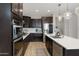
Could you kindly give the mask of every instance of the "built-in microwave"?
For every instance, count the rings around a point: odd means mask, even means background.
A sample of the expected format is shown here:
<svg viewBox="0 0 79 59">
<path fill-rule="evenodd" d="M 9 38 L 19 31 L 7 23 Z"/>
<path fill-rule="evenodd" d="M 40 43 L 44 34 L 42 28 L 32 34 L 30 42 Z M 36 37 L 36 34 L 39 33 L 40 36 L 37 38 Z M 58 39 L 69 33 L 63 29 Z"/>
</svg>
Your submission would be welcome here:
<svg viewBox="0 0 79 59">
<path fill-rule="evenodd" d="M 14 25 L 13 26 L 13 39 L 16 39 L 22 36 L 22 26 Z"/>
</svg>

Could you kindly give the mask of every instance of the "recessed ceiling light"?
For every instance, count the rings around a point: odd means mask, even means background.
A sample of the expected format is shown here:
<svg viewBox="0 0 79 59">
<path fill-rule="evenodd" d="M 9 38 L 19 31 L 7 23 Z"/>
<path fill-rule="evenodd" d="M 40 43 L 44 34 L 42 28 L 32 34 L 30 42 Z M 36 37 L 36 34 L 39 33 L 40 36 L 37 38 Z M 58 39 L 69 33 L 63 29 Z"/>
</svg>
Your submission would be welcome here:
<svg viewBox="0 0 79 59">
<path fill-rule="evenodd" d="M 50 12 L 50 10 L 47 11 Z"/>
<path fill-rule="evenodd" d="M 35 10 L 35 12 L 39 12 L 39 10 Z"/>
</svg>

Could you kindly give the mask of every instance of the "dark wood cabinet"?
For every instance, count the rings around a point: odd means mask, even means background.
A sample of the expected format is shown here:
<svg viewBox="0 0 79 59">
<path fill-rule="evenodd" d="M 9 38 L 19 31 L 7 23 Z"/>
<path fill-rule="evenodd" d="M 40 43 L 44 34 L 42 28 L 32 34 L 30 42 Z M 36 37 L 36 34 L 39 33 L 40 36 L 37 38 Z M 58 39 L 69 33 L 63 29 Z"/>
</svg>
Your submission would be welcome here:
<svg viewBox="0 0 79 59">
<path fill-rule="evenodd" d="M 12 27 L 13 29 L 12 25 L 13 27 L 12 20 L 16 18 L 16 19 L 21 20 L 23 19 L 19 16 L 16 16 L 20 13 L 18 11 L 18 7 L 19 5 L 16 3 L 10 4 L 12 3 L 1 3 L 0 6 L 0 56 L 12 56 L 13 54 L 13 40 L 12 36 L 13 32 L 12 34 L 13 30 Z M 22 7 L 20 7 L 20 8 L 21 8 Z"/>
<path fill-rule="evenodd" d="M 15 43 L 14 42 L 16 40 L 20 37 L 22 37 L 22 34 L 19 34 L 23 32 L 22 31 L 23 27 L 22 29 L 23 23 L 23 4 L 21 3 L 12 3 L 11 6 L 12 7 L 11 11 L 12 15 L 11 14 L 12 18 L 12 30 L 13 30 L 14 27 L 13 26 L 16 26 L 14 25 L 19 26 L 20 26 L 18 30 L 18 27 L 16 32 L 17 32 L 16 36 L 17 35 L 18 35 L 17 39 L 13 40 L 13 56 L 14 55 L 22 55 L 23 47 L 23 40 L 22 42 L 23 38 L 19 40 Z M 13 32 L 14 31 L 12 31 L 12 32 Z M 18 33 L 18 32 L 19 32 L 20 33 Z M 12 35 L 13 37 L 13 34 Z M 19 53 L 20 51 L 20 54 Z"/>
<path fill-rule="evenodd" d="M 12 3 L 12 12 L 18 15 L 21 15 L 22 17 L 23 7 L 23 3 Z"/>
<path fill-rule="evenodd" d="M 64 51 L 62 46 L 61 46 L 48 37 L 46 35 L 46 43 L 45 44 L 47 49 L 51 56 L 63 56 L 64 55 L 63 52 Z"/>
<path fill-rule="evenodd" d="M 31 17 L 27 16 L 23 16 L 23 18 L 24 22 L 23 27 L 28 28 L 41 28 L 42 26 L 42 19 L 31 19 Z"/>
<path fill-rule="evenodd" d="M 12 35 L 13 30 L 12 27 L 13 29 L 12 25 L 13 26 L 12 22 L 13 18 L 18 25 L 20 24 L 16 21 L 20 21 L 18 22 L 22 23 L 22 17 L 21 19 L 22 15 L 21 13 L 20 15 L 20 11 L 19 13 L 18 9 L 22 8 L 22 3 L 20 7 L 21 8 L 17 7 L 19 6 L 19 4 L 13 3 L 14 4 L 7 3 L 3 4 L 5 3 L 1 3 L 0 6 L 0 55 L 3 56 L 9 56 L 13 55 L 13 40 Z M 19 42 L 14 44 L 16 46 L 17 46 L 19 45 L 19 47 L 18 49 L 16 47 L 14 48 L 15 50 L 19 50 L 23 45 L 27 45 L 23 43 L 23 41 Z M 31 37 L 33 36 L 27 38 L 29 39 L 25 41 L 29 42 L 32 40 L 28 38 L 32 38 Z M 21 44 L 20 46 L 19 44 L 20 44 Z M 18 10 L 16 10 L 16 9 L 17 9 Z M 22 12 L 22 11 L 21 10 L 21 12 Z M 30 35 L 29 34 L 29 36 L 30 36 Z M 38 36 L 39 36 L 39 35 L 38 34 Z M 17 52 L 16 53 L 17 55 Z"/>
<path fill-rule="evenodd" d="M 43 41 L 42 37 L 42 33 L 32 33 L 28 36 L 30 36 L 30 42 L 42 42 Z"/>
<path fill-rule="evenodd" d="M 45 44 L 47 49 L 50 54 L 50 55 L 55 56 L 79 56 L 79 49 L 67 49 L 53 40 L 47 36 L 46 35 L 46 39 Z"/>
<path fill-rule="evenodd" d="M 11 33 L 12 35 L 11 24 L 11 4 L 7 3 L 0 3 L 0 56 L 11 56 L 12 54 L 12 36 Z"/>
<path fill-rule="evenodd" d="M 31 19 L 30 22 L 30 27 L 33 28 L 41 28 L 42 26 L 42 20 L 40 19 Z"/>
<path fill-rule="evenodd" d="M 42 17 L 43 24 L 44 23 L 53 23 L 53 17 L 51 16 L 47 16 L 49 17 Z"/>
<path fill-rule="evenodd" d="M 12 12 L 16 13 L 14 14 L 19 14 L 19 4 L 17 3 L 13 3 L 12 6 Z"/>
<path fill-rule="evenodd" d="M 12 3 L 12 12 L 15 17 L 15 18 L 20 17 L 17 19 L 23 20 L 19 18 L 23 18 L 23 3 Z"/>
<path fill-rule="evenodd" d="M 46 39 L 45 44 L 47 49 L 51 56 L 52 55 L 54 54 L 52 52 L 53 48 L 53 42 L 50 38 L 46 36 Z"/>
<path fill-rule="evenodd" d="M 31 28 L 35 28 L 36 26 L 36 20 L 35 19 L 31 19 L 30 22 L 30 26 Z"/>
<path fill-rule="evenodd" d="M 18 6 L 19 4 L 18 10 L 19 8 L 19 13 L 18 13 L 21 18 L 23 18 L 23 3 L 19 3 Z"/>
<path fill-rule="evenodd" d="M 20 38 L 22 39 L 14 43 L 14 48 L 13 46 L 14 50 L 14 56 L 22 56 L 23 54 L 23 45 L 24 47 L 23 42 L 23 38 Z"/>
<path fill-rule="evenodd" d="M 26 50 L 30 42 L 30 33 L 23 41 L 23 47 L 22 56 L 24 56 Z"/>
<path fill-rule="evenodd" d="M 23 22 L 24 20 L 23 25 L 24 28 L 29 28 L 31 23 L 30 19 L 31 21 L 31 17 L 27 16 L 23 16 Z"/>
<path fill-rule="evenodd" d="M 62 47 L 55 42 L 53 42 L 53 50 L 52 48 L 53 52 L 52 50 L 53 56 L 63 56 L 63 47 Z"/>
</svg>

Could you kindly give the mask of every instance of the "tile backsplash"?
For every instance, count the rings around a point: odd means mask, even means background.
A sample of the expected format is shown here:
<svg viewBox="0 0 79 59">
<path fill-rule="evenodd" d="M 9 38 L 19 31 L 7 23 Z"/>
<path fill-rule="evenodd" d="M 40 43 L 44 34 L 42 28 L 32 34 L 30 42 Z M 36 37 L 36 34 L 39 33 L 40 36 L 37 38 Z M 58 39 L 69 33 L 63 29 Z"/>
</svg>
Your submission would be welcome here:
<svg viewBox="0 0 79 59">
<path fill-rule="evenodd" d="M 23 31 L 26 33 L 42 33 L 42 29 L 40 28 L 23 28 Z"/>
</svg>

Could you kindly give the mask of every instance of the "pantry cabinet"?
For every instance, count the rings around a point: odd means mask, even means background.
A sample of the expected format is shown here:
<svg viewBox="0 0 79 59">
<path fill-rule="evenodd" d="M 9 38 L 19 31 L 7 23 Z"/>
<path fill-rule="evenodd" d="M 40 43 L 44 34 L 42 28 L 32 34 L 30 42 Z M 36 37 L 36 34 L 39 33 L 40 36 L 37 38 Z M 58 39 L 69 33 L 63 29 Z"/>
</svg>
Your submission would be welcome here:
<svg viewBox="0 0 79 59">
<path fill-rule="evenodd" d="M 9 3 L 0 3 L 0 56 L 11 56 L 12 54 L 12 36 L 11 23 L 11 4 Z"/>
</svg>

